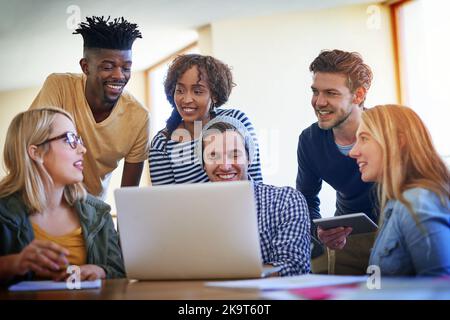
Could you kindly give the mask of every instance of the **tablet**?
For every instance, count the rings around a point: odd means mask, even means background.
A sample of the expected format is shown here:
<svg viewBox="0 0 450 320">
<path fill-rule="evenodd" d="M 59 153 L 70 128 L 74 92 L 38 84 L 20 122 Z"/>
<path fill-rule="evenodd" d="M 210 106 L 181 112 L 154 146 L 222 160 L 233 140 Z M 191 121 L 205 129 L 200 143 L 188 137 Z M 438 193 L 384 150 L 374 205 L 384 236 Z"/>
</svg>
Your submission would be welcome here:
<svg viewBox="0 0 450 320">
<path fill-rule="evenodd" d="M 351 234 L 356 234 L 372 232 L 377 231 L 378 227 L 366 214 L 362 213 L 355 213 L 353 214 L 348 214 L 337 216 L 319 219 L 314 219 L 313 222 L 318 226 L 325 230 L 333 228 L 342 227 L 352 227 L 353 230 Z"/>
</svg>

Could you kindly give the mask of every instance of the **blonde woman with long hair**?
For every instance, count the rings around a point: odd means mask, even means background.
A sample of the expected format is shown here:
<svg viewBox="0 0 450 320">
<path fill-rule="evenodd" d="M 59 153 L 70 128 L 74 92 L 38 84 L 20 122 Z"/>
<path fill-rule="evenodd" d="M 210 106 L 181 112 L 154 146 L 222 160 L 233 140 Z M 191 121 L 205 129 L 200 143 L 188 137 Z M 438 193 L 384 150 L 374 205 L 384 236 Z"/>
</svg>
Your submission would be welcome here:
<svg viewBox="0 0 450 320">
<path fill-rule="evenodd" d="M 22 280 L 44 279 L 63 280 L 70 275 L 66 273 L 66 265 L 79 265 L 81 280 L 92 280 L 102 278 L 125 277 L 122 255 L 108 205 L 92 196 L 87 194 L 83 185 L 83 159 L 86 149 L 76 131 L 73 119 L 68 113 L 60 109 L 44 108 L 19 113 L 13 120 L 9 127 L 4 148 L 4 163 L 8 174 L 0 182 L 0 282 L 8 282 Z"/>
<path fill-rule="evenodd" d="M 381 209 L 380 229 L 371 253 L 369 264 L 380 267 L 382 275 L 405 276 L 437 276 L 450 275 L 450 176 L 448 168 L 434 148 L 429 132 L 417 114 L 411 108 L 395 105 L 382 105 L 370 109 L 363 113 L 362 120 L 357 132 L 357 141 L 349 155 L 357 160 L 363 181 L 373 181 L 377 183 Z"/>
</svg>

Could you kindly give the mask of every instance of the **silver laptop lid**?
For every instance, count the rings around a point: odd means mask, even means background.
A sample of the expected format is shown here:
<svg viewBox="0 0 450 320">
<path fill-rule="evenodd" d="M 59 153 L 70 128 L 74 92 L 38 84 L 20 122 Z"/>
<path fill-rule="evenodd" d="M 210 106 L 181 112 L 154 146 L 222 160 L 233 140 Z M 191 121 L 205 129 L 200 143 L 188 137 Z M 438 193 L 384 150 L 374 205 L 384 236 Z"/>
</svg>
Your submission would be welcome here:
<svg viewBox="0 0 450 320">
<path fill-rule="evenodd" d="M 123 188 L 115 190 L 115 198 L 118 216 L 118 223 L 127 276 L 132 279 L 213 279 L 261 277 L 262 266 L 256 210 L 251 182 L 247 181 L 180 185 L 171 185 L 140 188 L 136 187 Z"/>
</svg>

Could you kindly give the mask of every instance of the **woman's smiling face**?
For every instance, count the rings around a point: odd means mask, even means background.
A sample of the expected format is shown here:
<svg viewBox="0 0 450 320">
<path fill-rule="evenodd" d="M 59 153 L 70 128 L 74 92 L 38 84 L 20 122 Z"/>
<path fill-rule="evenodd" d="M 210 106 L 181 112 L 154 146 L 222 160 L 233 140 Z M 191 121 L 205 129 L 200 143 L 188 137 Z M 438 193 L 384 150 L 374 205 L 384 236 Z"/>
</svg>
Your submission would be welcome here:
<svg viewBox="0 0 450 320">
<path fill-rule="evenodd" d="M 205 73 L 200 71 L 197 66 L 194 65 L 183 74 L 178 80 L 175 89 L 174 98 L 177 109 L 179 113 L 185 122 L 201 121 L 204 123 L 209 120 L 209 113 L 213 100 Z"/>
<path fill-rule="evenodd" d="M 356 159 L 361 175 L 361 179 L 366 182 L 380 182 L 382 177 L 383 170 L 383 152 L 380 145 L 369 132 L 364 124 L 361 123 L 356 133 L 357 137 L 356 143 L 350 151 L 349 156 Z"/>
</svg>

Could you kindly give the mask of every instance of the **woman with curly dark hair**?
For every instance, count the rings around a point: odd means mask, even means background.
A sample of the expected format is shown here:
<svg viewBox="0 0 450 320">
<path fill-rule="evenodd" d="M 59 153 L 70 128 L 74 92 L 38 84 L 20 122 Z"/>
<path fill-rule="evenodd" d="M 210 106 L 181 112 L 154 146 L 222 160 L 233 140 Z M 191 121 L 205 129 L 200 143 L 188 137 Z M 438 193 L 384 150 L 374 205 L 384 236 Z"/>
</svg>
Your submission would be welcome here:
<svg viewBox="0 0 450 320">
<path fill-rule="evenodd" d="M 207 182 L 208 178 L 196 156 L 195 151 L 199 136 L 204 125 L 213 118 L 225 116 L 232 117 L 242 122 L 249 131 L 255 141 L 256 149 L 256 156 L 248 171 L 249 177 L 258 182 L 262 182 L 261 168 L 259 156 L 259 150 L 254 128 L 246 115 L 241 111 L 234 109 L 218 109 L 229 100 L 228 99 L 234 84 L 229 66 L 214 57 L 195 54 L 180 55 L 173 61 L 169 68 L 164 84 L 167 99 L 173 108 L 172 113 L 166 123 L 166 127 L 157 133 L 152 141 L 149 158 L 152 185 Z"/>
</svg>

